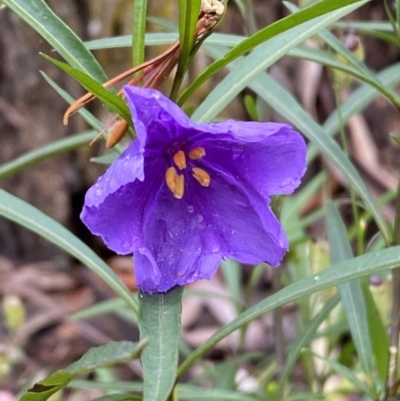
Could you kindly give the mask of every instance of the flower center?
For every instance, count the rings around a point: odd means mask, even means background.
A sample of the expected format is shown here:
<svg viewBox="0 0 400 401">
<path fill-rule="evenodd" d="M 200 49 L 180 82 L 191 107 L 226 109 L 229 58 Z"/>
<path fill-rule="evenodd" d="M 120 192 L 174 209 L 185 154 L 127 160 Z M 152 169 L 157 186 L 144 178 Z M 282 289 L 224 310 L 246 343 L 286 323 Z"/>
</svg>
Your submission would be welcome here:
<svg viewBox="0 0 400 401">
<path fill-rule="evenodd" d="M 187 167 L 187 160 L 185 152 L 182 150 L 178 150 L 173 156 L 173 165 L 166 170 L 165 176 L 166 184 L 176 199 L 180 199 L 184 196 L 185 180 L 184 171 Z M 202 186 L 207 187 L 209 186 L 211 179 L 209 174 L 201 168 L 197 167 L 191 167 L 192 175 Z M 197 147 L 188 152 L 188 156 L 190 160 L 198 160 L 202 158 L 206 155 L 205 149 L 201 147 Z M 182 170 L 182 174 L 178 173 Z"/>
</svg>

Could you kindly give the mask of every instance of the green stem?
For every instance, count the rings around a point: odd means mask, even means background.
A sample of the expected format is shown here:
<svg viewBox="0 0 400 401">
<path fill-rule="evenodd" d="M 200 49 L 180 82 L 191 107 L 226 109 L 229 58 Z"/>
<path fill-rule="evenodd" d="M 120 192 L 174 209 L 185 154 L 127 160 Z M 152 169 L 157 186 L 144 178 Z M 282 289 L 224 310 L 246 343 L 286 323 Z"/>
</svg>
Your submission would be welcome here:
<svg viewBox="0 0 400 401">
<path fill-rule="evenodd" d="M 146 22 L 147 4 L 147 0 L 134 0 L 134 10 L 132 30 L 132 58 L 133 66 L 137 66 L 144 62 L 145 54 L 145 40 Z M 140 75 L 140 72 L 133 75 L 136 76 Z"/>
</svg>

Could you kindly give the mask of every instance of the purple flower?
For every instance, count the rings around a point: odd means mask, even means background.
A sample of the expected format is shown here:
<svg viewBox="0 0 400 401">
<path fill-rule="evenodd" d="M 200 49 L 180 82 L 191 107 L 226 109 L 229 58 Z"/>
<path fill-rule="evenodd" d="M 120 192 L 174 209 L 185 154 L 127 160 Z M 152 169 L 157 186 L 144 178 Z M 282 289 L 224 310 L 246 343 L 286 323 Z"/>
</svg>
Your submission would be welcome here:
<svg viewBox="0 0 400 401">
<path fill-rule="evenodd" d="M 256 264 L 264 261 L 274 266 L 278 265 L 288 248 L 288 242 L 282 227 L 270 208 L 270 196 L 293 193 L 305 171 L 306 146 L 303 138 L 288 125 L 275 123 L 241 122 L 230 120 L 221 123 L 197 124 L 191 121 L 179 107 L 156 90 L 125 86 L 125 91 L 131 111 L 137 137 L 88 191 L 81 217 L 92 233 L 101 236 L 109 248 L 121 255 L 134 253 L 136 282 L 143 292 L 166 292 L 174 286 L 190 283 L 200 279 L 210 279 L 224 258 L 231 258 L 246 264 Z"/>
</svg>

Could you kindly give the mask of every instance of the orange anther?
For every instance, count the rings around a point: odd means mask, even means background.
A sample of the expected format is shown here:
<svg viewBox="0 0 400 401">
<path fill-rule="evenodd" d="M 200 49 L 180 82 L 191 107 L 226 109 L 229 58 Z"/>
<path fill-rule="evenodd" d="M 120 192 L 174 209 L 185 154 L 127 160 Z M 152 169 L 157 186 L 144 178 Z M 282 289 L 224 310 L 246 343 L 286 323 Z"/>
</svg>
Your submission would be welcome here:
<svg viewBox="0 0 400 401">
<path fill-rule="evenodd" d="M 169 167 L 166 171 L 165 177 L 166 183 L 169 189 L 170 189 L 174 194 L 177 188 L 176 181 L 176 180 L 178 177 L 178 175 L 176 169 L 173 167 Z"/>
<path fill-rule="evenodd" d="M 173 196 L 177 199 L 182 199 L 182 198 L 184 194 L 184 175 L 177 175 L 176 180 L 175 178 L 176 189 L 177 190 L 173 191 Z"/>
<path fill-rule="evenodd" d="M 197 147 L 193 149 L 189 152 L 189 158 L 193 160 L 195 160 L 203 158 L 206 154 L 205 149 L 201 147 Z"/>
<path fill-rule="evenodd" d="M 173 157 L 174 162 L 177 167 L 181 170 L 185 169 L 186 167 L 186 158 L 185 153 L 181 150 L 179 150 Z"/>
<path fill-rule="evenodd" d="M 120 141 L 129 129 L 129 124 L 124 120 L 119 120 L 114 126 L 110 132 L 107 137 L 106 143 L 106 147 L 109 148 L 113 148 L 116 144 L 120 142 Z"/>
<path fill-rule="evenodd" d="M 211 179 L 209 174 L 204 170 L 200 168 L 196 167 L 195 167 L 192 169 L 193 173 L 193 177 L 203 186 L 208 187 L 210 183 Z"/>
</svg>

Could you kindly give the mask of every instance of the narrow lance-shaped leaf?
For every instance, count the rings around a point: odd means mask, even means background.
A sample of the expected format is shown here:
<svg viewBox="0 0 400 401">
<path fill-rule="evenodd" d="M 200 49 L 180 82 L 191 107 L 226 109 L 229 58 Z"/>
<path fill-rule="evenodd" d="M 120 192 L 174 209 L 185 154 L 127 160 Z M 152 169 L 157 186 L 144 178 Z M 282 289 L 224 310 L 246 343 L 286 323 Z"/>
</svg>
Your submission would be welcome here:
<svg viewBox="0 0 400 401">
<path fill-rule="evenodd" d="M 266 69 L 296 46 L 308 38 L 317 33 L 331 23 L 339 19 L 358 8 L 361 3 L 358 3 L 327 14 L 280 34 L 257 48 L 249 55 L 240 59 L 229 65 L 230 72 L 208 95 L 193 115 L 194 121 L 209 121 L 216 117 L 234 98 L 241 91 L 261 73 Z M 224 56 L 224 52 L 219 52 L 220 57 L 226 57 L 230 52 L 229 50 Z"/>
<path fill-rule="evenodd" d="M 95 58 L 88 50 L 79 38 L 50 8 L 44 0 L 5 0 L 2 2 L 27 23 L 55 48 L 62 57 L 75 68 L 85 73 L 95 79 L 101 82 L 105 82 L 107 77 Z"/>
<path fill-rule="evenodd" d="M 0 191 L 0 215 L 12 221 L 29 229 L 69 253 L 91 269 L 109 285 L 131 308 L 136 313 L 138 308 L 136 303 L 129 291 L 111 269 L 86 245 L 63 226 L 34 207 L 1 189 Z"/>
<path fill-rule="evenodd" d="M 298 12 L 282 19 L 266 27 L 242 42 L 231 50 L 225 56 L 211 64 L 185 91 L 179 99 L 179 104 L 183 104 L 194 91 L 204 82 L 232 61 L 251 50 L 262 43 L 275 36 L 296 26 L 333 11 L 337 10 L 346 6 L 360 2 L 367 2 L 360 0 L 324 0 L 306 7 Z"/>
<path fill-rule="evenodd" d="M 358 280 L 353 280 L 339 285 L 342 303 L 347 319 L 352 339 L 353 340 L 362 369 L 369 379 L 369 384 L 373 389 L 373 378 L 374 364 L 366 307 L 360 281 Z M 353 258 L 351 247 L 347 239 L 347 233 L 343 222 L 335 206 L 330 202 L 327 208 L 327 228 L 330 251 L 330 257 L 333 264 L 342 262 Z"/>
<path fill-rule="evenodd" d="M 296 361 L 299 357 L 303 348 L 312 340 L 315 334 L 319 327 L 339 302 L 339 296 L 334 295 L 324 306 L 314 318 L 308 323 L 307 327 L 304 332 L 299 337 L 293 345 L 289 353 L 287 358 L 279 380 L 278 387 L 278 393 L 283 400 L 283 393 L 285 384 Z"/>
<path fill-rule="evenodd" d="M 0 165 L 0 180 L 10 176 L 30 166 L 35 165 L 42 161 L 52 157 L 78 148 L 89 143 L 93 139 L 96 134 L 95 130 L 70 136 L 40 147 L 15 158 L 8 162 Z"/>
<path fill-rule="evenodd" d="M 54 394 L 68 385 L 75 377 L 89 373 L 99 368 L 107 367 L 126 362 L 138 357 L 147 343 L 147 340 L 143 340 L 139 343 L 135 343 L 126 341 L 116 342 L 110 342 L 105 345 L 92 348 L 77 361 L 70 365 L 65 369 L 59 370 L 37 383 L 22 396 L 21 401 L 46 401 Z"/>
<path fill-rule="evenodd" d="M 77 80 L 86 90 L 94 95 L 102 102 L 113 112 L 118 114 L 126 121 L 131 125 L 132 125 L 131 117 L 130 112 L 128 107 L 119 96 L 111 93 L 107 90 L 99 83 L 87 75 L 72 67 L 67 64 L 54 59 L 46 55 L 42 55 L 47 59 L 67 73 L 69 75 Z"/>
<path fill-rule="evenodd" d="M 178 358 L 178 348 L 180 337 L 180 327 L 181 303 L 183 288 L 179 286 L 166 293 L 157 293 L 153 294 L 139 293 L 139 314 L 138 319 L 141 338 L 148 338 L 148 345 L 142 354 L 141 358 L 144 382 L 143 386 L 143 401 L 164 401 L 168 399 L 173 387 L 176 378 Z"/>
<path fill-rule="evenodd" d="M 314 275 L 307 277 L 289 285 L 243 312 L 231 322 L 223 327 L 215 333 L 188 356 L 178 369 L 178 376 L 182 375 L 192 364 L 209 350 L 216 344 L 234 331 L 244 326 L 268 312 L 276 308 L 305 296 L 348 281 L 357 278 L 381 272 L 398 266 L 400 259 L 400 246 L 396 246 L 377 252 L 372 252 L 332 266 Z"/>
<path fill-rule="evenodd" d="M 368 189 L 357 171 L 339 146 L 304 110 L 295 98 L 266 73 L 262 73 L 247 85 L 253 90 L 264 100 L 300 130 L 338 169 L 348 179 L 350 183 L 363 200 L 373 215 L 379 227 L 386 242 L 390 243 L 390 235 L 388 228 L 379 211 Z M 222 49 L 213 47 L 207 47 L 207 52 L 215 58 L 219 57 L 223 51 Z M 234 61 L 228 68 L 233 68 L 237 65 Z"/>
</svg>

